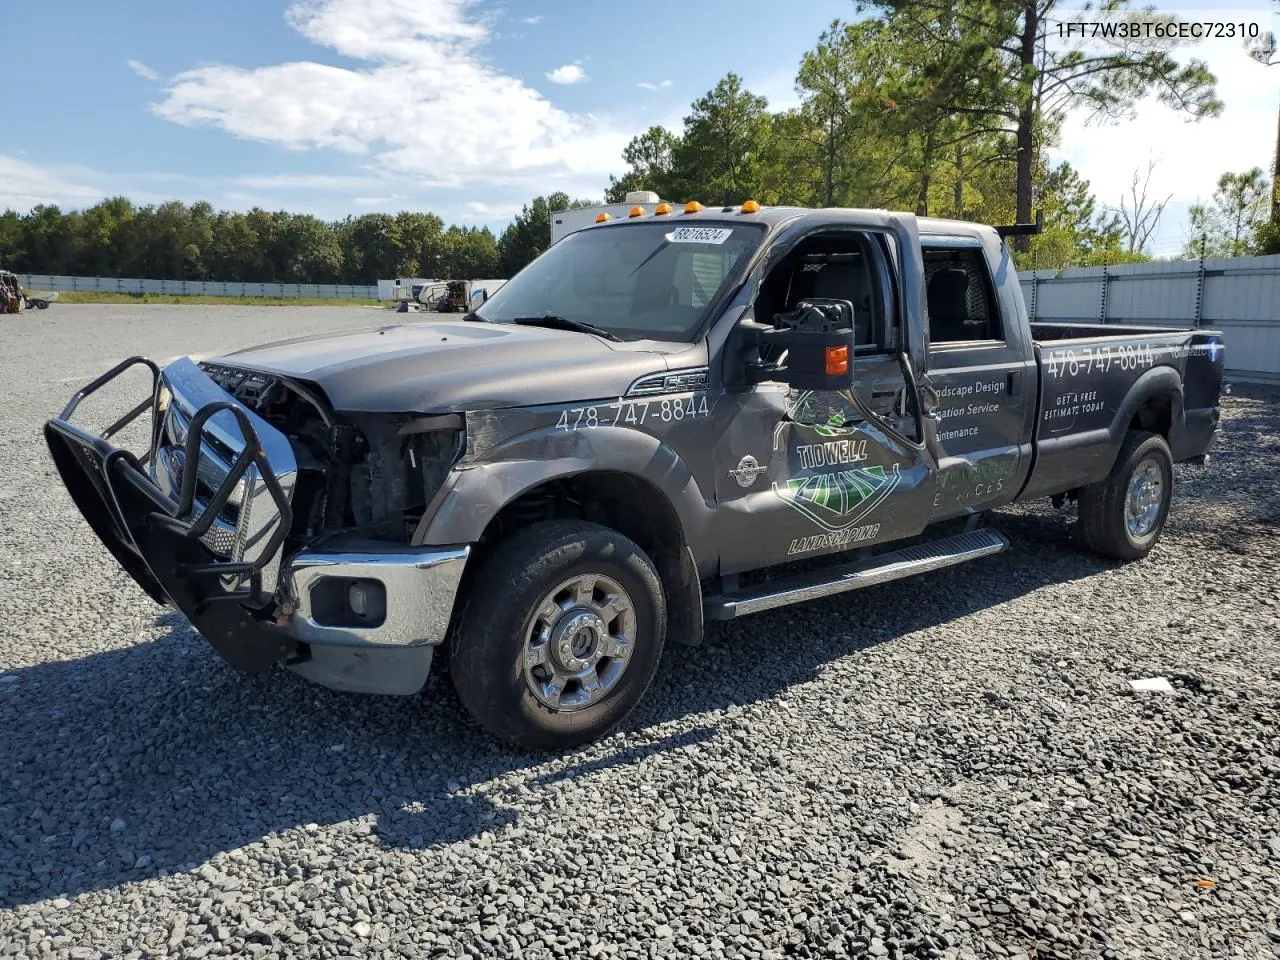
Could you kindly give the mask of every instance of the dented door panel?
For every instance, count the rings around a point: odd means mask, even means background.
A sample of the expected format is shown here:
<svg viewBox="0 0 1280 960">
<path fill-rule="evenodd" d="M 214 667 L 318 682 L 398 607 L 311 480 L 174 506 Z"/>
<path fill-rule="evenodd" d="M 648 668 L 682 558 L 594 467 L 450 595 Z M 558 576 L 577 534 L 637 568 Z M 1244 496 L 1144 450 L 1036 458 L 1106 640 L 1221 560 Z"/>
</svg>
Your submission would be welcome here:
<svg viewBox="0 0 1280 960">
<path fill-rule="evenodd" d="M 716 521 L 723 573 L 733 573 L 808 557 L 847 550 L 917 535 L 928 521 L 934 475 L 923 452 L 891 435 L 872 422 L 853 418 L 854 405 L 842 396 L 790 390 L 782 386 L 763 385 L 739 397 L 731 429 L 720 438 L 716 487 L 718 506 Z"/>
</svg>

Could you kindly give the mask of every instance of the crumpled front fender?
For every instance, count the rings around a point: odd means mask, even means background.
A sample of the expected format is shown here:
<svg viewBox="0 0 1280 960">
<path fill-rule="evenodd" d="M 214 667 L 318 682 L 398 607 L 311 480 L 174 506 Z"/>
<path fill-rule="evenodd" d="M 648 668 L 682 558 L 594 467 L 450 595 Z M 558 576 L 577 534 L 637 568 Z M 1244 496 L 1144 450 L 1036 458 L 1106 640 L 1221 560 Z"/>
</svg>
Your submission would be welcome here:
<svg viewBox="0 0 1280 960">
<path fill-rule="evenodd" d="M 715 511 L 690 467 L 671 446 L 651 434 L 627 428 L 606 426 L 570 432 L 544 427 L 512 435 L 508 421 L 526 415 L 518 409 L 468 415 L 468 453 L 458 463 L 439 494 L 435 510 L 429 513 L 413 538 L 416 545 L 441 545 L 476 542 L 500 510 L 523 494 L 549 481 L 596 471 L 631 475 L 649 483 L 666 497 L 680 522 L 685 542 L 698 547 L 708 529 Z M 510 438 L 490 445 L 484 438 L 506 434 Z"/>
</svg>

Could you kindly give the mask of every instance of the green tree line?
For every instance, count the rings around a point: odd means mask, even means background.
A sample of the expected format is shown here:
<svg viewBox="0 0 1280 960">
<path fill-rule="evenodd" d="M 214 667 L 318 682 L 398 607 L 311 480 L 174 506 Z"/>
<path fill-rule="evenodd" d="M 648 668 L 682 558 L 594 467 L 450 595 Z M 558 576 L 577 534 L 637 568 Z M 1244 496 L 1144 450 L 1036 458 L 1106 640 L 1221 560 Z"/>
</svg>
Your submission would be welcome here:
<svg viewBox="0 0 1280 960">
<path fill-rule="evenodd" d="M 630 189 L 654 190 L 669 200 L 733 205 L 751 197 L 765 204 L 886 208 L 989 223 L 1025 222 L 1042 211 L 1042 234 L 1016 240 L 1018 263 L 1046 267 L 1145 259 L 1163 207 L 1135 189 L 1132 198 L 1098 198 L 1074 168 L 1049 158 L 1072 114 L 1120 122 L 1150 94 L 1193 120 L 1221 113 L 1215 79 L 1203 62 L 1173 56 L 1179 42 L 1148 35 L 1088 48 L 1058 42 L 1053 32 L 1068 14 L 1065 0 L 855 0 L 856 21 L 834 20 L 800 61 L 795 77 L 799 106 L 776 111 L 732 72 L 692 103 L 679 130 L 655 126 L 635 137 L 623 152 L 624 173 L 610 178 L 604 197 L 618 203 Z M 0 216 L 0 264 L 20 272 L 256 281 L 367 283 L 394 276 L 511 276 L 549 244 L 551 212 L 589 202 L 554 193 L 530 201 L 497 238 L 487 229 L 450 226 L 431 213 L 368 214 L 335 222 L 281 211 L 216 212 L 208 203 L 135 206 L 122 197 L 69 213 L 50 206 Z M 1224 174 L 1212 199 L 1193 207 L 1186 256 L 1280 251 L 1280 186 L 1260 169 Z M 1275 61 L 1274 37 L 1240 53 L 1268 64 Z M 1105 0 L 1109 16 L 1125 16 L 1127 0 Z"/>
<path fill-rule="evenodd" d="M 0 215 L 0 263 L 15 272 L 91 276 L 114 276 L 226 281 L 367 284 L 395 276 L 498 276 L 503 248 L 488 229 L 444 225 L 440 218 L 429 213 L 368 214 L 328 223 L 311 215 L 253 209 L 247 212 L 215 211 L 210 204 L 172 202 L 138 207 L 123 197 L 114 197 L 81 211 L 62 211 L 56 206 L 38 206 L 23 216 L 11 210 Z"/>
</svg>

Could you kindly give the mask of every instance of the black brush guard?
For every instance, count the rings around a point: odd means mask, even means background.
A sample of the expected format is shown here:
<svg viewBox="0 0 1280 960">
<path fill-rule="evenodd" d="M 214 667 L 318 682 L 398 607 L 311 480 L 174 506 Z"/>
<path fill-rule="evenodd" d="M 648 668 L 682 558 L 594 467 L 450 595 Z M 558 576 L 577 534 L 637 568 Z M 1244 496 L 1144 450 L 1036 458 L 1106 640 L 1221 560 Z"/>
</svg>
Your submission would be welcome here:
<svg viewBox="0 0 1280 960">
<path fill-rule="evenodd" d="M 184 470 L 177 503 L 157 486 L 144 469 L 151 452 L 139 458 L 109 440 L 150 408 L 153 412 L 151 451 L 155 451 L 161 427 L 158 406 L 161 371 L 154 362 L 141 356 L 125 360 L 77 392 L 58 417 L 45 423 L 44 433 L 53 461 L 81 514 L 119 563 L 156 603 L 177 607 L 233 667 L 255 673 L 293 655 L 298 644 L 273 622 L 274 602 L 270 594 L 262 595 L 262 571 L 280 550 L 293 520 L 290 502 L 266 458 L 251 421 L 242 408 L 230 400 L 205 404 L 191 419 L 184 442 L 184 462 L 193 468 Z M 220 560 L 200 541 L 251 466 L 256 468 L 279 515 L 275 529 L 255 560 L 238 562 Z M 81 401 L 138 364 L 148 367 L 152 376 L 152 397 L 133 408 L 100 434 L 93 435 L 70 422 Z M 226 477 L 197 513 L 196 485 L 202 436 L 207 420 L 224 409 L 231 412 L 246 443 Z"/>
</svg>

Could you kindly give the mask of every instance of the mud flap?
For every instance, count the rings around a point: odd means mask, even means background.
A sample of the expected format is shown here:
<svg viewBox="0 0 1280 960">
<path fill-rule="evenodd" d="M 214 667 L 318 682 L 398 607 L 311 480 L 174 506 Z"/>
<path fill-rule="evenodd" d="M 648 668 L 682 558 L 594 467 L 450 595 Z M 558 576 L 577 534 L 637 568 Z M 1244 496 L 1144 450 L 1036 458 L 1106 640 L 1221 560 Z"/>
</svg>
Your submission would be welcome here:
<svg viewBox="0 0 1280 960">
<path fill-rule="evenodd" d="M 260 672 L 295 653 L 297 643 L 274 624 L 265 611 L 253 611 L 233 593 L 241 577 L 212 575 L 207 569 L 218 560 L 198 539 L 174 530 L 177 505 L 152 482 L 135 456 L 58 418 L 45 424 L 44 433 L 54 463 L 81 514 L 113 556 L 155 602 L 176 607 L 227 661 L 244 672 Z M 156 519 L 169 519 L 168 526 Z"/>
</svg>

